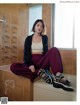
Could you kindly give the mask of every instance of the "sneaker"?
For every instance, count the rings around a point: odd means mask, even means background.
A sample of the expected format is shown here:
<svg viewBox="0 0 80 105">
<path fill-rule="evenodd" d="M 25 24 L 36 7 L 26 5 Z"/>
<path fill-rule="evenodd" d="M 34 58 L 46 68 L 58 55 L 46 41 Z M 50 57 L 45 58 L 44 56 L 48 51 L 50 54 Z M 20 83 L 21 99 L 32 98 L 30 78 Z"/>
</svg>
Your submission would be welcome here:
<svg viewBox="0 0 80 105">
<path fill-rule="evenodd" d="M 63 75 L 64 74 L 57 72 L 59 73 L 56 73 L 55 77 L 56 81 L 64 84 L 64 85 L 71 86 L 71 82 L 66 79 Z"/>
<path fill-rule="evenodd" d="M 48 75 L 50 75 L 51 79 L 52 77 L 54 81 L 55 79 L 54 73 L 53 75 L 47 68 L 46 70 L 45 70 Z"/>
<path fill-rule="evenodd" d="M 74 91 L 74 88 L 70 86 L 68 86 L 62 83 L 55 81 L 53 83 L 53 87 L 58 88 L 62 88 L 63 90 L 70 91 Z"/>
<path fill-rule="evenodd" d="M 45 82 L 46 80 L 46 83 L 52 84 L 54 79 L 53 78 L 48 72 L 47 70 L 41 69 L 40 69 L 38 73 L 39 77 L 40 75 L 41 77 Z"/>
<path fill-rule="evenodd" d="M 56 79 L 54 80 L 53 85 L 54 87 L 56 87 L 56 88 L 62 88 L 63 90 L 66 90 L 66 91 L 74 91 L 73 87 L 72 88 L 70 82 L 67 80 L 64 77 L 62 73 L 57 73 L 55 77 Z M 63 78 L 64 78 L 64 79 Z M 63 80 L 62 79 L 63 79 Z"/>
</svg>

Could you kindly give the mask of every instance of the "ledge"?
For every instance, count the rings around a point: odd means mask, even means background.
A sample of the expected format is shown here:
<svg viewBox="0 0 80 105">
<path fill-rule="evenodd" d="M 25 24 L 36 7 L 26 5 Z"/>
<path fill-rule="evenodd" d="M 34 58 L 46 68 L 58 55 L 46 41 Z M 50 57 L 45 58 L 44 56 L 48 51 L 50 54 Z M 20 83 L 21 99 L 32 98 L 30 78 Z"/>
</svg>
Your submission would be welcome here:
<svg viewBox="0 0 80 105">
<path fill-rule="evenodd" d="M 40 79 L 36 81 L 35 81 L 33 86 L 34 90 L 33 89 L 34 93 L 34 97 L 33 95 L 34 99 L 32 100 L 37 101 L 76 101 L 76 77 L 77 76 L 73 75 L 66 74 L 65 77 L 66 75 L 67 79 L 68 77 L 71 82 L 73 87 L 74 87 L 74 91 L 73 92 L 69 92 L 64 90 L 60 88 L 56 88 L 51 85 L 53 84 L 48 84 L 43 81 L 45 80 Z"/>
</svg>

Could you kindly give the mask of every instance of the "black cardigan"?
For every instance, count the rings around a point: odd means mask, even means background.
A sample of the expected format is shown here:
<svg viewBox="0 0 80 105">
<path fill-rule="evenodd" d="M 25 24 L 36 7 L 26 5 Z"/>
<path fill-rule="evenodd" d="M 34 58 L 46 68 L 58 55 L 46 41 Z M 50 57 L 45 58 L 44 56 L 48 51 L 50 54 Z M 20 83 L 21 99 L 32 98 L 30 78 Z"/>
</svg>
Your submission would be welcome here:
<svg viewBox="0 0 80 105">
<path fill-rule="evenodd" d="M 31 47 L 33 34 L 32 35 L 27 37 L 25 41 L 24 48 L 24 64 L 28 65 L 29 66 L 33 64 L 32 61 L 32 51 Z M 40 35 L 42 36 L 43 50 L 43 56 L 48 50 L 48 37 L 45 35 Z"/>
</svg>

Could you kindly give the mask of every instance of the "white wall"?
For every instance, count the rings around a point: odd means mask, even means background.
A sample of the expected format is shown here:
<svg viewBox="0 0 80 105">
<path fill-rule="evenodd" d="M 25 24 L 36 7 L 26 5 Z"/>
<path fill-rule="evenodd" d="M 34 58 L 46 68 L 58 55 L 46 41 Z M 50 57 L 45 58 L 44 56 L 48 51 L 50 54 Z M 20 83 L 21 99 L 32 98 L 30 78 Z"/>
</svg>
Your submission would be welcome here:
<svg viewBox="0 0 80 105">
<path fill-rule="evenodd" d="M 34 32 L 31 32 L 32 28 L 32 27 L 34 23 L 37 19 L 42 19 L 42 5 L 38 5 L 36 6 L 30 7 L 29 10 L 29 35 L 30 35 Z"/>
</svg>

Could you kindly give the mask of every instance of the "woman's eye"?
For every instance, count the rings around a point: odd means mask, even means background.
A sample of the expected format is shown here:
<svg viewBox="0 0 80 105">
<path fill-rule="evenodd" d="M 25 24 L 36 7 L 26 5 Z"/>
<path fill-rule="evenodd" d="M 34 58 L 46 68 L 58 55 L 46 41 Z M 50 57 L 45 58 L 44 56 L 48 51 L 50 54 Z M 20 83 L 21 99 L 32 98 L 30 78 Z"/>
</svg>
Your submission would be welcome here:
<svg viewBox="0 0 80 105">
<path fill-rule="evenodd" d="M 37 23 L 37 27 L 39 27 L 43 28 L 43 26 L 38 24 Z"/>
</svg>

